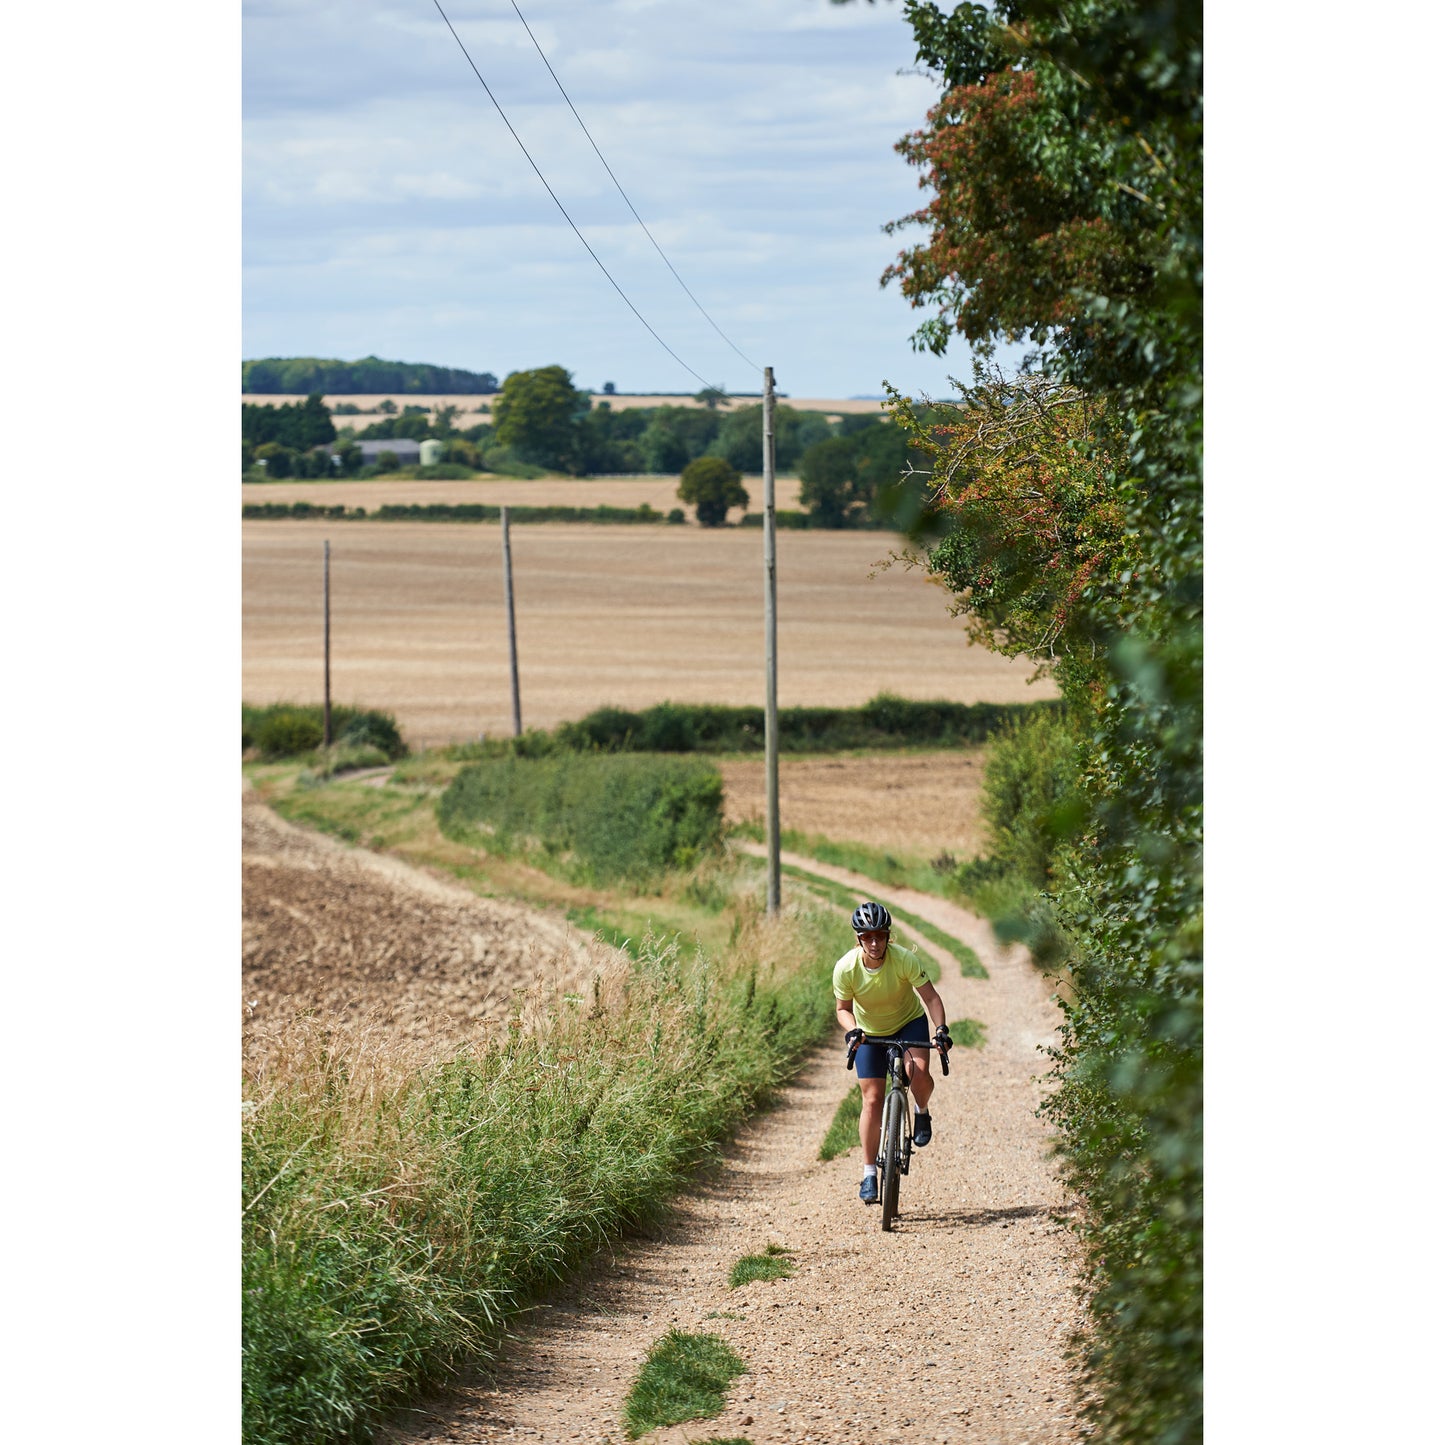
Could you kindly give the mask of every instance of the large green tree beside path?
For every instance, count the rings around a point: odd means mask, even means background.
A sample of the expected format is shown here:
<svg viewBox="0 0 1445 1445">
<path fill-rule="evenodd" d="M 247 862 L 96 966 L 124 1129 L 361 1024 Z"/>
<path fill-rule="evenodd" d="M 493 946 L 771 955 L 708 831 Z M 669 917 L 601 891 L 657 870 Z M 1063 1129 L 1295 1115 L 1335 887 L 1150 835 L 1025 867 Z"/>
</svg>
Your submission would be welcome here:
<svg viewBox="0 0 1445 1445">
<path fill-rule="evenodd" d="M 1131 1445 L 1186 1445 L 1202 1438 L 1202 16 L 1199 0 L 1000 0 L 993 8 L 904 0 L 920 63 L 940 82 L 939 101 L 899 150 L 920 172 L 927 203 L 894 226 L 923 232 L 886 273 L 925 314 L 914 343 L 939 354 L 959 335 L 986 352 L 1005 339 L 1031 341 L 1030 380 L 979 374 L 962 408 L 921 418 L 899 397 L 894 416 L 933 457 L 932 475 L 909 508 L 923 562 L 953 589 L 991 646 L 1035 659 L 1058 680 L 1078 735 L 1085 818 L 1060 821 L 1055 891 L 1009 926 L 1036 944 L 1063 939 L 1072 987 L 1047 1110 L 1059 1130 L 1067 1173 L 1084 1206 L 1076 1221 L 1085 1250 L 1092 1326 L 1081 1341 L 1086 1411 L 1094 1438 Z"/>
</svg>

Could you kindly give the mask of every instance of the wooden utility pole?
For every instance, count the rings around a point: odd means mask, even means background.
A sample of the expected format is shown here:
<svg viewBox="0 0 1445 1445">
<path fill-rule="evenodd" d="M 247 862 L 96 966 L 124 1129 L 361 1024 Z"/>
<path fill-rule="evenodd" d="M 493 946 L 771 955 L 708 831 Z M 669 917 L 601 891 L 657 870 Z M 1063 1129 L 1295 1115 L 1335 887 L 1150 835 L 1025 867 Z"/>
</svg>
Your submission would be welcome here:
<svg viewBox="0 0 1445 1445">
<path fill-rule="evenodd" d="M 765 761 L 767 828 L 767 912 L 776 914 L 780 907 L 780 834 L 778 790 L 777 636 L 776 617 L 776 529 L 774 451 L 774 408 L 773 371 L 769 365 L 764 372 L 763 428 L 765 617 Z"/>
<path fill-rule="evenodd" d="M 323 745 L 329 747 L 333 741 L 332 734 L 330 645 L 330 547 L 328 538 L 324 541 L 323 564 L 323 632 L 324 674 L 323 697 Z"/>
<path fill-rule="evenodd" d="M 508 506 L 501 506 L 501 519 L 510 667 L 513 728 L 515 736 L 520 736 L 522 731 L 512 571 L 509 510 Z"/>
</svg>

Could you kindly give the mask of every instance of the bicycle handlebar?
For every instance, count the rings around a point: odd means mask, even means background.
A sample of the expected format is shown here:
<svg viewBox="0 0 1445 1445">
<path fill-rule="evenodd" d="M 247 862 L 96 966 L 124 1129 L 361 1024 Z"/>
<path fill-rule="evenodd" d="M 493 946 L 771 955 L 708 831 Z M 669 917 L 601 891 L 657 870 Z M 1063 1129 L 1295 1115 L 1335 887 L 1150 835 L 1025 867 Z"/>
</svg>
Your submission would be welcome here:
<svg viewBox="0 0 1445 1445">
<path fill-rule="evenodd" d="M 853 1071 L 857 1049 L 864 1043 L 881 1045 L 887 1047 L 896 1047 L 901 1050 L 916 1049 L 937 1049 L 940 1053 L 942 1071 L 945 1076 L 949 1075 L 948 1049 L 943 1048 L 934 1041 L 920 1042 L 898 1038 L 870 1037 L 865 1034 L 862 1038 L 854 1042 L 847 1051 L 846 1068 Z"/>
</svg>

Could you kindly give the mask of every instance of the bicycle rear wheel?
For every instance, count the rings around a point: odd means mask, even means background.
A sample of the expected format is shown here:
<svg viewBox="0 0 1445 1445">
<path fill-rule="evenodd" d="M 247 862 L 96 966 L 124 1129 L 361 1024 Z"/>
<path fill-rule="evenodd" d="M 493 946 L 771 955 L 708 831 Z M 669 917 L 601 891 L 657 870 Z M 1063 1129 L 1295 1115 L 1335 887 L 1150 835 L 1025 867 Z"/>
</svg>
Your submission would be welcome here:
<svg viewBox="0 0 1445 1445">
<path fill-rule="evenodd" d="M 882 1229 L 889 1232 L 897 1215 L 901 1166 L 902 1136 L 906 1111 L 903 1091 L 890 1088 L 885 1100 L 882 1128 L 882 1179 L 881 1183 Z"/>
</svg>

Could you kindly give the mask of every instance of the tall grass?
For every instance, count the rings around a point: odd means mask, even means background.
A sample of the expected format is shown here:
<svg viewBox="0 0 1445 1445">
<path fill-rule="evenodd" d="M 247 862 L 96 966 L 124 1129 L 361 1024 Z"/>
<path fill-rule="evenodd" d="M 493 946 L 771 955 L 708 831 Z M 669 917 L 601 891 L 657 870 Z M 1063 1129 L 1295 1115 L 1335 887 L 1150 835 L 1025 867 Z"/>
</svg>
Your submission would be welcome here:
<svg viewBox="0 0 1445 1445">
<path fill-rule="evenodd" d="M 300 1020 L 255 1048 L 247 1071 L 243 1139 L 243 1419 L 247 1445 L 313 1445 L 362 1439 L 387 1409 L 443 1379 L 464 1360 L 492 1351 L 503 1323 L 536 1292 L 565 1276 L 602 1244 L 659 1213 L 667 1198 L 832 1025 L 827 966 L 848 941 L 835 919 L 795 914 L 771 921 L 750 913 L 729 950 L 712 958 L 648 940 L 636 960 L 597 980 L 590 998 L 534 1001 L 526 1015 L 458 1050 L 405 1044 L 378 1027 Z"/>
</svg>

